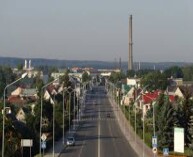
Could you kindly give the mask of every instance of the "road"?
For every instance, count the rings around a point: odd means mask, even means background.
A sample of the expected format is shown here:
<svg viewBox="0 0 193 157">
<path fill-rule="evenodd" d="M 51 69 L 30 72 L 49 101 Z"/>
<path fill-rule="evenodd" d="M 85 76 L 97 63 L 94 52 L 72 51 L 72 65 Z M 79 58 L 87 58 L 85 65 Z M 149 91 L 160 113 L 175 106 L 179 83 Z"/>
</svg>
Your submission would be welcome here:
<svg viewBox="0 0 193 157">
<path fill-rule="evenodd" d="M 83 118 L 81 122 L 82 123 L 80 128 L 76 134 L 76 145 L 66 148 L 61 152 L 60 157 L 138 157 L 134 151 L 131 147 L 118 126 L 118 122 L 115 118 L 113 111 L 113 109 L 110 104 L 107 96 L 105 92 L 104 87 L 95 87 L 92 92 L 89 92 L 86 97 L 86 101 L 85 110 Z M 108 112 L 110 115 L 110 117 L 107 117 Z"/>
</svg>

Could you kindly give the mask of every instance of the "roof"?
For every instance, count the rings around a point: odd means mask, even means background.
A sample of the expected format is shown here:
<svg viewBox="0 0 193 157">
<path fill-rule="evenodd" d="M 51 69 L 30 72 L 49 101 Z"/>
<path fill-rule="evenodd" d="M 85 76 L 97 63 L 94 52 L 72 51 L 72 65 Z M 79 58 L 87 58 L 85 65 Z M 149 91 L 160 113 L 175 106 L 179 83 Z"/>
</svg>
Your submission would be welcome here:
<svg viewBox="0 0 193 157">
<path fill-rule="evenodd" d="M 27 96 L 33 96 L 37 94 L 37 90 L 34 88 L 32 89 L 23 89 L 22 95 Z"/>
<path fill-rule="evenodd" d="M 159 89 L 158 91 L 157 89 L 156 91 L 148 93 L 144 93 L 142 96 L 142 100 L 144 104 L 146 104 L 150 103 L 158 98 L 158 97 L 160 93 Z"/>
<path fill-rule="evenodd" d="M 50 95 L 53 95 L 55 91 L 56 92 L 57 92 L 57 88 L 53 85 L 51 85 L 53 84 L 49 85 L 46 89 Z"/>
<path fill-rule="evenodd" d="M 190 95 L 193 96 L 193 86 L 179 86 L 179 88 L 181 91 L 183 95 L 187 94 L 188 91 Z"/>
<path fill-rule="evenodd" d="M 23 105 L 26 103 L 26 100 L 22 100 L 20 96 L 9 96 L 8 98 L 8 102 L 12 104 Z"/>
<path fill-rule="evenodd" d="M 168 86 L 167 88 L 167 92 L 170 93 L 171 92 L 175 92 L 178 87 L 176 86 Z"/>
<path fill-rule="evenodd" d="M 169 95 L 169 98 L 170 102 L 174 102 L 176 98 L 175 97 L 174 95 Z"/>
</svg>

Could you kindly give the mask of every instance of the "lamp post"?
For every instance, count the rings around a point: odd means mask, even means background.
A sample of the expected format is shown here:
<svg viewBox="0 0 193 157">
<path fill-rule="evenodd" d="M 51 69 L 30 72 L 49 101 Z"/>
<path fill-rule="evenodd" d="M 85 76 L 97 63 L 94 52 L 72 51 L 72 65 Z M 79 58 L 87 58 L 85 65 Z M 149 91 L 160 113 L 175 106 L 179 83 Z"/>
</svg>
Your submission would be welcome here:
<svg viewBox="0 0 193 157">
<path fill-rule="evenodd" d="M 5 145 L 4 146 L 5 136 L 5 113 L 6 115 L 5 110 L 5 100 L 6 98 L 5 97 L 7 88 L 16 83 L 27 76 L 27 73 L 23 73 L 25 74 L 21 74 L 23 75 L 18 79 L 11 83 L 7 85 L 6 86 L 4 89 L 4 94 L 3 99 L 4 97 L 3 113 L 3 126 L 2 130 L 3 128 L 2 135 L 2 157 L 4 157 Z"/>
<path fill-rule="evenodd" d="M 149 85 L 146 85 L 139 94 L 137 98 L 135 99 L 134 104 L 141 98 L 141 95 Z M 137 127 L 136 119 L 137 115 L 136 117 L 137 112 L 136 109 L 136 105 L 134 105 L 135 109 L 135 146 L 136 144 L 136 133 L 137 135 L 136 130 L 136 125 Z"/>
<path fill-rule="evenodd" d="M 145 107 L 143 103 L 143 112 L 142 111 L 143 117 L 143 157 L 144 157 L 144 151 L 145 137 L 145 117 L 144 112 L 145 108 L 144 107 Z"/>
<path fill-rule="evenodd" d="M 39 140 L 39 151 L 41 157 L 41 139 L 42 125 L 42 119 L 43 105 L 43 89 L 45 88 L 59 79 L 60 78 L 56 78 L 56 79 L 44 85 L 41 89 L 41 100 L 40 115 L 40 130 L 39 137 L 40 135 Z M 54 124 L 55 108 L 54 110 L 55 103 L 53 106 L 53 157 L 54 155 L 54 140 L 55 142 L 54 130 L 55 124 Z M 55 101 L 55 95 L 54 97 L 54 103 Z"/>
<path fill-rule="evenodd" d="M 64 112 L 65 111 L 64 106 L 64 93 L 66 88 L 64 88 L 63 91 L 63 146 L 64 144 L 64 128 L 65 130 L 64 125 L 65 122 L 64 121 L 65 117 Z"/>
<path fill-rule="evenodd" d="M 66 91 L 69 95 L 69 134 L 71 132 L 70 127 L 70 122 L 71 112 L 70 114 L 71 110 L 71 95 L 74 91 L 74 104 L 72 105 L 75 105 L 75 92 L 77 92 L 70 87 L 69 87 L 65 89 L 67 90 Z M 71 89 L 71 91 L 68 90 Z"/>
<path fill-rule="evenodd" d="M 155 103 L 155 99 L 153 99 L 150 97 L 146 95 L 146 97 L 147 97 L 153 101 L 152 105 L 153 111 L 153 136 L 155 137 L 156 136 L 155 131 L 155 106 L 154 108 L 156 101 Z M 155 152 L 154 154 L 154 157 L 156 156 Z"/>
<path fill-rule="evenodd" d="M 53 157 L 56 155 L 54 155 L 55 153 L 55 101 L 56 103 L 55 99 L 55 95 L 54 93 L 54 97 L 53 110 L 53 150 L 52 154 L 53 152 Z"/>
</svg>

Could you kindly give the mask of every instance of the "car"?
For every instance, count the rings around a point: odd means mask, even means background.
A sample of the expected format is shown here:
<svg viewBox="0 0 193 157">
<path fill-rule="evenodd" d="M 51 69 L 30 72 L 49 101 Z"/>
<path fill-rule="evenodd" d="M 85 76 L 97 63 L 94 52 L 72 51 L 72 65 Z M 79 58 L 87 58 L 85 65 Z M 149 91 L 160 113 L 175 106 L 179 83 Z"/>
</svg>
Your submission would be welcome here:
<svg viewBox="0 0 193 157">
<path fill-rule="evenodd" d="M 67 137 L 67 141 L 66 142 L 67 146 L 74 146 L 75 144 L 75 138 L 73 137 Z"/>
</svg>

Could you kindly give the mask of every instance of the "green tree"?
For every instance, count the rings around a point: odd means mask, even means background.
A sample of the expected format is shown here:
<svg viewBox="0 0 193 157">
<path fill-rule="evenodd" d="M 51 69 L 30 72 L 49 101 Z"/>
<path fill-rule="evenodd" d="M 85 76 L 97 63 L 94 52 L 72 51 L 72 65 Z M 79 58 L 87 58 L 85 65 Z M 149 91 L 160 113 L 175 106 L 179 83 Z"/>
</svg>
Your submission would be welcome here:
<svg viewBox="0 0 193 157">
<path fill-rule="evenodd" d="M 40 94 L 41 88 L 42 88 L 44 84 L 43 81 L 40 76 L 40 73 L 38 73 L 38 74 L 34 79 L 33 88 L 36 88 L 38 92 L 38 96 L 40 97 L 40 96 L 41 92 Z"/>
<path fill-rule="evenodd" d="M 118 81 L 122 81 L 120 80 L 125 78 L 125 77 L 124 73 L 120 72 L 112 72 L 109 79 L 111 81 L 109 82 L 115 83 L 120 82 Z"/>
<path fill-rule="evenodd" d="M 71 83 L 69 78 L 68 71 L 66 71 L 64 75 L 60 77 L 60 82 L 64 84 L 62 85 L 65 87 L 67 87 L 71 86 Z"/>
<path fill-rule="evenodd" d="M 82 77 L 82 82 L 87 82 L 91 79 L 88 73 L 89 72 L 84 71 L 86 72 L 83 72 Z"/>
<path fill-rule="evenodd" d="M 185 81 L 193 81 L 193 66 L 187 66 L 182 68 L 184 78 L 183 76 L 183 79 Z"/>
<path fill-rule="evenodd" d="M 191 99 L 192 95 L 191 97 L 191 92 L 188 87 L 185 87 L 184 90 L 184 99 L 179 99 L 177 109 L 178 122 L 178 126 L 182 127 L 183 129 L 184 127 L 185 139 L 185 143 L 187 146 L 191 143 L 192 139 L 192 135 L 190 131 L 192 126 L 191 125 L 191 117 L 193 114 L 193 100 Z"/>
<path fill-rule="evenodd" d="M 127 73 L 127 77 L 134 77 L 136 73 L 134 70 L 128 70 Z"/>
<path fill-rule="evenodd" d="M 149 73 L 148 74 L 142 77 L 141 82 L 141 83 L 143 87 L 148 86 L 147 89 L 151 91 L 152 90 L 156 90 L 158 89 L 165 90 L 168 84 L 167 77 L 165 75 L 158 71 L 153 72 Z"/>
<path fill-rule="evenodd" d="M 158 139 L 158 148 L 162 150 L 165 147 L 169 147 L 167 148 L 173 149 L 173 129 L 175 125 L 176 127 L 177 120 L 176 113 L 174 108 L 170 102 L 168 97 L 166 96 L 162 97 L 164 96 L 162 94 L 160 101 L 165 103 L 161 104 L 163 105 L 158 104 L 161 102 L 157 102 L 159 103 L 155 105 L 155 120 L 156 132 Z"/>
<path fill-rule="evenodd" d="M 148 74 L 149 73 L 154 71 L 155 70 L 147 69 L 143 69 L 141 70 L 136 71 L 132 70 L 127 71 L 127 77 L 131 78 L 136 77 L 140 78 L 143 77 L 143 76 Z"/>
<path fill-rule="evenodd" d="M 17 68 L 19 71 L 23 70 L 23 64 L 21 63 L 20 62 L 17 66 Z"/>
<path fill-rule="evenodd" d="M 165 74 L 167 78 L 173 77 L 174 78 L 183 78 L 183 73 L 181 68 L 177 66 L 172 66 L 174 67 L 171 67 L 163 72 L 165 73 Z"/>
</svg>

